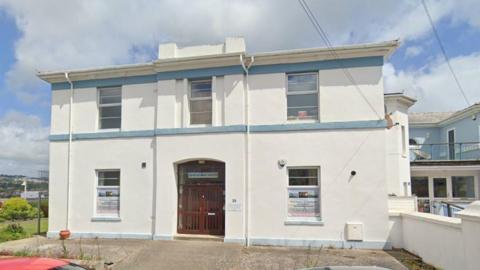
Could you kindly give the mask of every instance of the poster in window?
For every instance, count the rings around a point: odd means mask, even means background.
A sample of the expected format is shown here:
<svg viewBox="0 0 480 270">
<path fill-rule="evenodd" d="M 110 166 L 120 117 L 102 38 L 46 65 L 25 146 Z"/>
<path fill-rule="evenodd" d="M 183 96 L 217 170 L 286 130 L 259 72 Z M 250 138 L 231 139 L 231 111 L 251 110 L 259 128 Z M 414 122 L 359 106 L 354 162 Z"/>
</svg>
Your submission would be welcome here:
<svg viewBox="0 0 480 270">
<path fill-rule="evenodd" d="M 115 188 L 98 188 L 97 195 L 97 213 L 100 214 L 111 214 L 118 215 L 119 209 L 119 188 L 117 187 Z"/>
<path fill-rule="evenodd" d="M 288 213 L 288 217 L 310 217 L 315 218 L 320 216 L 319 191 L 317 187 L 313 188 L 289 188 Z"/>
</svg>

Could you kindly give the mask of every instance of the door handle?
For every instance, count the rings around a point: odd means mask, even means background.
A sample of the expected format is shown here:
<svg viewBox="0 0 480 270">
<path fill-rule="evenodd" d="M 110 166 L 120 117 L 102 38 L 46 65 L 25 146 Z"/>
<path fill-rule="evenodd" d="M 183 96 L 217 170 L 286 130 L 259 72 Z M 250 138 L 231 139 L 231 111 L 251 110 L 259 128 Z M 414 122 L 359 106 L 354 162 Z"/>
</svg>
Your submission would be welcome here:
<svg viewBox="0 0 480 270">
<path fill-rule="evenodd" d="M 215 214 L 216 213 L 208 212 L 207 215 L 210 216 L 214 216 Z"/>
</svg>

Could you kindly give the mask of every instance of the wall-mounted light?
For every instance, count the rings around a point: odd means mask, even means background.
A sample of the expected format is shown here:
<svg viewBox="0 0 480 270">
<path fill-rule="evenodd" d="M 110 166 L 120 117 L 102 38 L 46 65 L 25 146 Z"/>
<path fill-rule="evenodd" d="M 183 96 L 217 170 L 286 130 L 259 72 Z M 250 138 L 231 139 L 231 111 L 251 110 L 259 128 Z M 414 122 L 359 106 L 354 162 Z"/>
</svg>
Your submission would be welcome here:
<svg viewBox="0 0 480 270">
<path fill-rule="evenodd" d="M 279 160 L 278 161 L 278 165 L 283 168 L 287 163 L 287 161 L 282 159 L 281 159 Z"/>
<path fill-rule="evenodd" d="M 141 168 L 145 169 L 147 164 L 145 163 L 147 162 L 142 162 L 141 164 Z"/>
</svg>

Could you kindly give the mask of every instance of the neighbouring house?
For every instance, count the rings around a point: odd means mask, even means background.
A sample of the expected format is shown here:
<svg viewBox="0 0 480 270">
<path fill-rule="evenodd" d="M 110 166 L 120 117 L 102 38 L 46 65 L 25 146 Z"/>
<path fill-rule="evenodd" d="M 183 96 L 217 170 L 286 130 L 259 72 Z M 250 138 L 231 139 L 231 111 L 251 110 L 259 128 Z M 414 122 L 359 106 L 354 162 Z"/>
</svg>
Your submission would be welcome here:
<svg viewBox="0 0 480 270">
<path fill-rule="evenodd" d="M 327 246 L 369 248 L 389 248 L 389 204 L 387 194 L 407 197 L 410 193 L 407 108 L 415 101 L 400 94 L 384 96 L 382 69 L 385 59 L 399 46 L 397 41 L 339 47 L 333 49 L 306 49 L 252 54 L 246 53 L 244 40 L 240 38 L 227 38 L 224 44 L 178 48 L 176 44 L 160 44 L 158 59 L 149 63 L 57 72 L 41 72 L 38 76 L 51 84 L 52 92 L 50 150 L 50 194 L 49 237 L 57 237 L 60 230 L 69 229 L 74 237 L 105 237 L 159 239 L 171 239 L 187 234 L 217 235 L 226 241 L 259 245 Z"/>
<path fill-rule="evenodd" d="M 409 139 L 410 147 L 412 193 L 418 197 L 418 203 L 419 211 L 449 216 L 462 209 L 473 201 L 480 198 L 479 178 L 480 174 L 480 122 L 477 118 L 480 114 L 480 104 L 477 103 L 465 109 L 455 112 L 433 112 L 409 113 L 410 131 Z"/>
</svg>

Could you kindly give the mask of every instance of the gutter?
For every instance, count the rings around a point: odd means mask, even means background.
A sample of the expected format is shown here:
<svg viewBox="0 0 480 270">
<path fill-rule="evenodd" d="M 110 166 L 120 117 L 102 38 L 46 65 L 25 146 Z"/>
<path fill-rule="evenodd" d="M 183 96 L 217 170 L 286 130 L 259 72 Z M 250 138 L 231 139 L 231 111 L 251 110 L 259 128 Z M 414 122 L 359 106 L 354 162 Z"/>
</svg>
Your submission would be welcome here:
<svg viewBox="0 0 480 270">
<path fill-rule="evenodd" d="M 245 121 L 246 125 L 245 144 L 245 170 L 246 168 L 244 188 L 245 192 L 245 212 L 245 216 L 244 220 L 245 224 L 245 231 L 246 247 L 250 246 L 250 239 L 249 235 L 250 221 L 249 215 L 250 211 L 250 191 L 249 193 L 250 185 L 250 141 L 250 136 L 249 113 L 249 80 L 248 82 L 249 74 L 249 70 L 253 64 L 255 60 L 254 56 L 250 56 L 250 63 L 246 67 L 244 59 L 242 54 L 240 54 L 240 62 L 243 69 L 245 73 L 246 79 L 245 78 L 246 83 L 245 90 L 246 88 L 245 101 Z"/>
<path fill-rule="evenodd" d="M 69 73 L 65 71 L 65 75 L 64 73 L 66 79 L 70 85 L 70 89 L 69 112 L 69 138 L 68 145 L 67 178 L 67 189 L 66 194 L 67 192 L 66 205 L 66 224 L 65 229 L 68 230 L 69 228 L 69 221 L 70 193 L 71 171 L 71 166 L 72 168 L 71 161 L 72 142 L 73 120 L 73 114 L 72 116 L 73 110 L 73 103 L 74 87 L 72 82 L 70 78 L 69 77 Z"/>
</svg>

